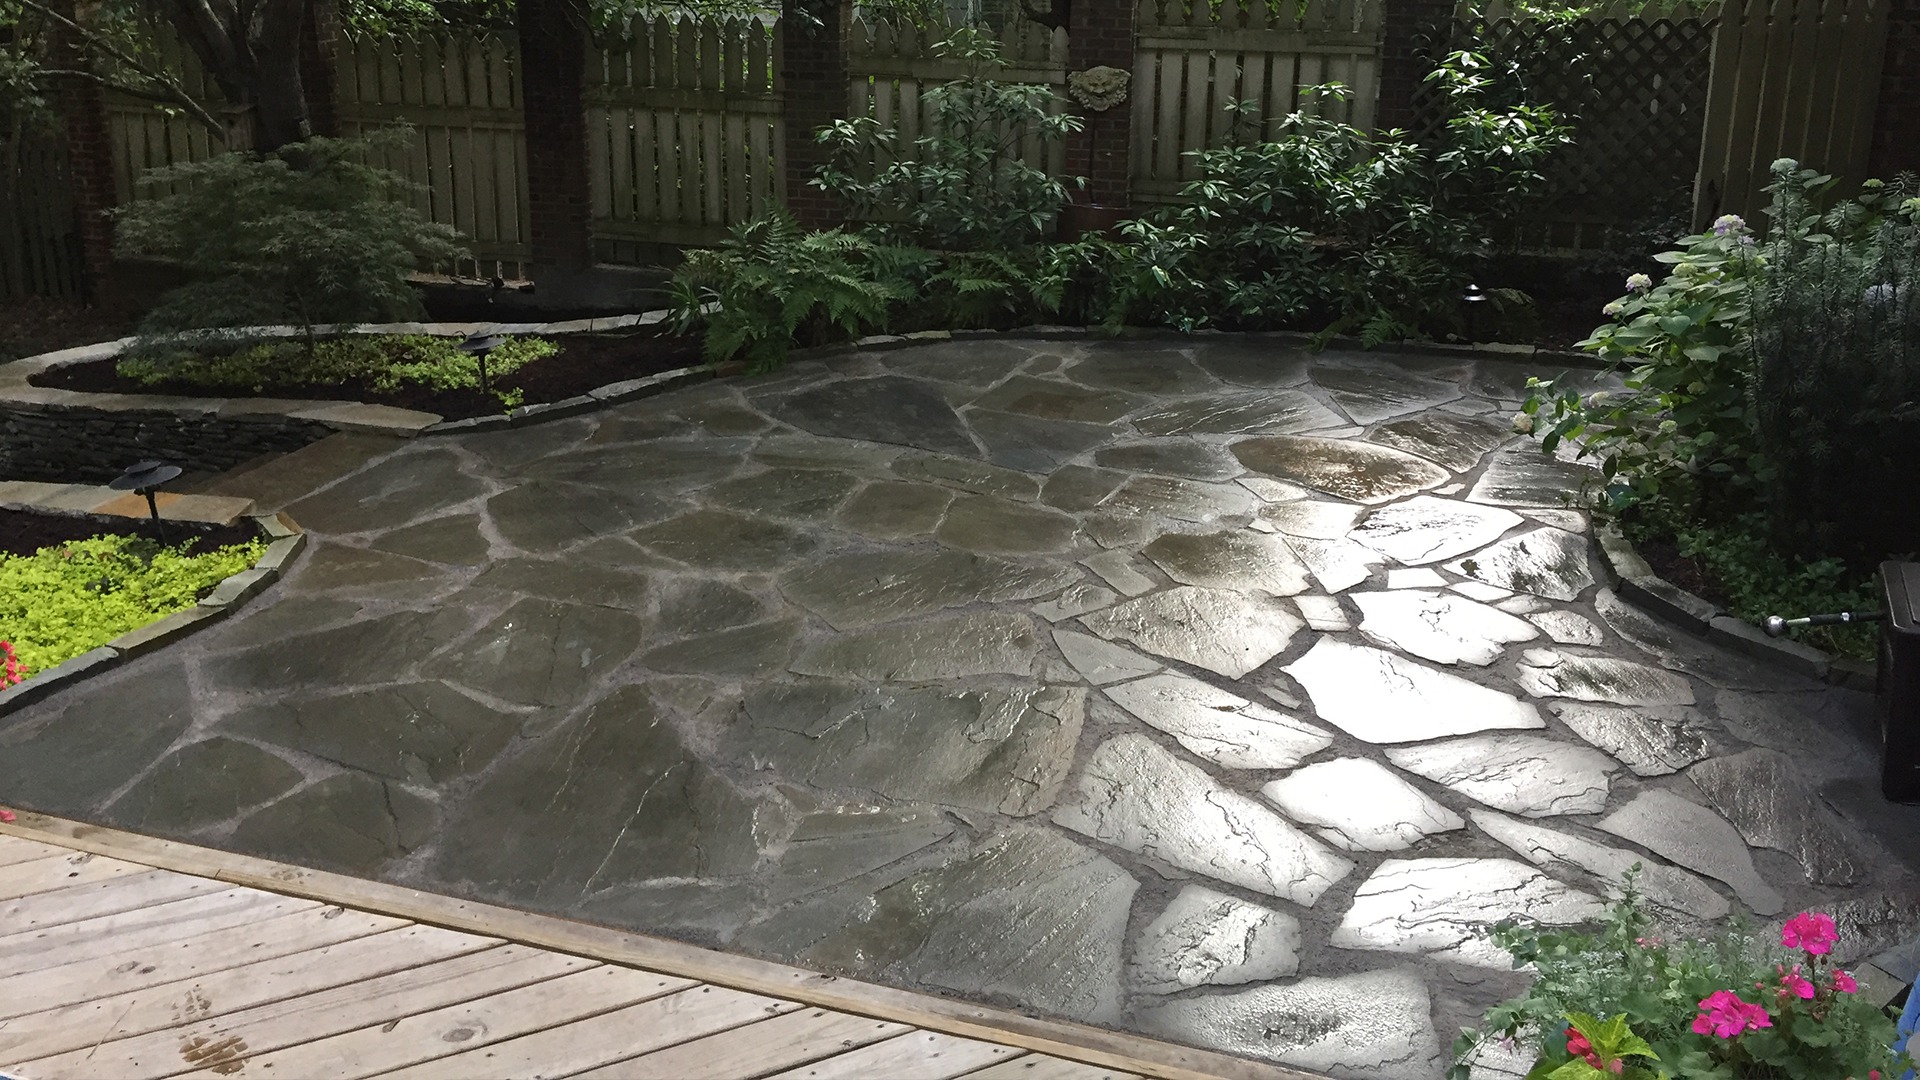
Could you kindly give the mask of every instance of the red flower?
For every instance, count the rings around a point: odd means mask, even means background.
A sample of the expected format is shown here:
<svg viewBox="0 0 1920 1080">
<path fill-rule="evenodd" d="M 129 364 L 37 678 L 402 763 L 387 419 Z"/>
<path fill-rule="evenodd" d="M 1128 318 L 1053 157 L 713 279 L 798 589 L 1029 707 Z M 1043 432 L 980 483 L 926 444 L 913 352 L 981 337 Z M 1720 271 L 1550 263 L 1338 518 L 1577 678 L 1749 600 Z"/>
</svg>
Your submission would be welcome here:
<svg viewBox="0 0 1920 1080">
<path fill-rule="evenodd" d="M 1837 939 L 1837 930 L 1834 920 L 1824 913 L 1802 912 L 1787 921 L 1782 930 L 1782 945 L 1789 948 L 1800 948 L 1812 955 L 1822 955 L 1828 953 Z"/>
</svg>

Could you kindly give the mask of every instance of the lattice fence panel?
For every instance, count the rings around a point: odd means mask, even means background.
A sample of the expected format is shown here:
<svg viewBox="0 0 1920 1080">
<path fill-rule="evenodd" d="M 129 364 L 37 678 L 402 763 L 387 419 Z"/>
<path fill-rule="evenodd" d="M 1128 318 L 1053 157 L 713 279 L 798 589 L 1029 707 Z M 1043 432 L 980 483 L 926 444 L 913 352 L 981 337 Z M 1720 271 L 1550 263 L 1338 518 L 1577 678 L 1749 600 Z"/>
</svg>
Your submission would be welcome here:
<svg viewBox="0 0 1920 1080">
<path fill-rule="evenodd" d="M 1650 19 L 1605 17 L 1552 26 L 1519 19 L 1459 20 L 1429 37 L 1429 50 L 1435 61 L 1446 52 L 1467 48 L 1484 54 L 1500 69 L 1512 69 L 1511 80 L 1529 101 L 1551 104 L 1566 116 L 1574 129 L 1575 144 L 1558 153 L 1548 166 L 1547 212 L 1538 220 L 1517 224 L 1515 239 L 1532 248 L 1592 248 L 1604 245 L 1611 228 L 1638 222 L 1684 198 L 1697 172 L 1711 67 L 1713 21 L 1696 18 Z M 1418 95 L 1414 137 L 1429 141 L 1439 138 L 1446 120 L 1440 92 L 1423 83 Z"/>
</svg>

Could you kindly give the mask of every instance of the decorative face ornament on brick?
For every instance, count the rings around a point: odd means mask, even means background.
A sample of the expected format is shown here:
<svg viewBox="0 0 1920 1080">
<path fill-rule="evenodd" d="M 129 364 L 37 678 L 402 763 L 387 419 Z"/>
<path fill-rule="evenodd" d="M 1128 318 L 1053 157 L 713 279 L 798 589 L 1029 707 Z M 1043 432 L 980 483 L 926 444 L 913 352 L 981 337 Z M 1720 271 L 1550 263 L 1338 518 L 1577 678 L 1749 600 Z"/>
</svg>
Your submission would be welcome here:
<svg viewBox="0 0 1920 1080">
<path fill-rule="evenodd" d="M 1069 92 L 1075 100 L 1092 111 L 1105 111 L 1125 101 L 1132 73 L 1119 68 L 1101 65 L 1069 74 L 1067 80 Z"/>
</svg>

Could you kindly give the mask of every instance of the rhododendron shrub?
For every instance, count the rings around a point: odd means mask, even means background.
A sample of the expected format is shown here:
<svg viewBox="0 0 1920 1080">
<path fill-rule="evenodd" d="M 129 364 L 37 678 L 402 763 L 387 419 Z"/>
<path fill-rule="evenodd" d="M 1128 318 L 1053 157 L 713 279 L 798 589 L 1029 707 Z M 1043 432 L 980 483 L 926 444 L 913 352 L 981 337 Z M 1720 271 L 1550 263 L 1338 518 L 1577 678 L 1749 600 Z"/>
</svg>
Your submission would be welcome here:
<svg viewBox="0 0 1920 1080">
<path fill-rule="evenodd" d="M 1773 934 L 1757 934 L 1738 923 L 1702 941 L 1656 936 L 1630 871 L 1621 900 L 1612 906 L 1600 928 L 1546 929 L 1514 923 L 1494 927 L 1491 938 L 1512 955 L 1516 969 L 1531 966 L 1537 978 L 1526 994 L 1490 1009 L 1483 1030 L 1466 1030 L 1457 1042 L 1449 1080 L 1466 1080 L 1474 1059 L 1489 1039 L 1524 1045 L 1536 1058 L 1527 1080 L 1592 1080 L 1614 1076 L 1646 1080 L 1882 1080 L 1899 1076 L 1913 1061 L 1892 1049 L 1897 1025 L 1893 1013 L 1860 997 L 1857 979 L 1834 961 L 1841 935 L 1832 916 L 1812 911 L 1795 914 Z"/>
</svg>

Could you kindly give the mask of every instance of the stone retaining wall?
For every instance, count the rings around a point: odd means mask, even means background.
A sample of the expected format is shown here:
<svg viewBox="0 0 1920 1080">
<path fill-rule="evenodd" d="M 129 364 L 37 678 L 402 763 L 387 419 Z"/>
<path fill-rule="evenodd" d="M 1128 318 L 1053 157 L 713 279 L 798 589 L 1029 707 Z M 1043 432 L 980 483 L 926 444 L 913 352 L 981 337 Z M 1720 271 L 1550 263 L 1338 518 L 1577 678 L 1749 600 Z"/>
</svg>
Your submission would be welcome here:
<svg viewBox="0 0 1920 1080">
<path fill-rule="evenodd" d="M 16 480 L 96 484 L 110 481 L 136 460 L 155 457 L 191 472 L 221 473 L 266 453 L 293 451 L 332 433 L 334 428 L 324 422 L 285 415 L 226 416 L 153 410 L 112 410 L 94 407 L 14 402 L 0 408 L 0 476 Z"/>
</svg>

